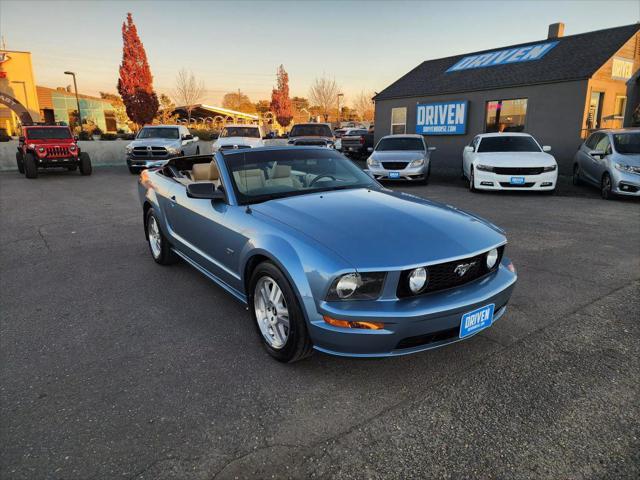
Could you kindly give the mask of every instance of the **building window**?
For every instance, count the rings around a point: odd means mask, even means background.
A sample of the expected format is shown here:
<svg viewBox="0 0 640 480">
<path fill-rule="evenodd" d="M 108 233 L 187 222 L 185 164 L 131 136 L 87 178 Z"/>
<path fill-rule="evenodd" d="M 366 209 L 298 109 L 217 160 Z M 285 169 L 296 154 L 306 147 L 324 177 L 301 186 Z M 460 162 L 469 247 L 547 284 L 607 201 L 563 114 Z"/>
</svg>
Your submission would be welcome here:
<svg viewBox="0 0 640 480">
<path fill-rule="evenodd" d="M 489 101 L 486 105 L 486 121 L 485 132 L 520 132 L 524 130 L 525 126 L 527 106 L 527 99 L 511 99 L 509 100 L 501 100 Z"/>
<path fill-rule="evenodd" d="M 616 117 L 623 118 L 625 114 L 627 98 L 626 96 L 619 95 L 615 97 L 614 112 L 613 114 L 615 118 Z"/>
<path fill-rule="evenodd" d="M 391 114 L 391 134 L 406 134 L 406 119 L 407 111 L 406 107 L 400 107 L 398 108 L 393 108 Z"/>
</svg>

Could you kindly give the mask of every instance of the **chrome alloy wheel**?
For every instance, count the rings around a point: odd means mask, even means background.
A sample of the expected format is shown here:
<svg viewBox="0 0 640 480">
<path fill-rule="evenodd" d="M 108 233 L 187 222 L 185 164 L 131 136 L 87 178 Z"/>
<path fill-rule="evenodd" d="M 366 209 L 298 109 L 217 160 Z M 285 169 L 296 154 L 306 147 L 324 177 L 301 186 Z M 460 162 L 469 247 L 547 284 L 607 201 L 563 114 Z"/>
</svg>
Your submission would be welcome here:
<svg viewBox="0 0 640 480">
<path fill-rule="evenodd" d="M 274 279 L 268 276 L 263 276 L 257 281 L 254 292 L 254 309 L 259 328 L 265 340 L 269 346 L 275 349 L 280 349 L 284 347 L 287 341 L 290 329 L 289 314 L 282 290 Z"/>
<path fill-rule="evenodd" d="M 149 219 L 148 230 L 148 239 L 152 253 L 153 257 L 157 259 L 161 253 L 161 237 L 159 227 L 156 220 L 155 216 L 151 215 Z"/>
</svg>

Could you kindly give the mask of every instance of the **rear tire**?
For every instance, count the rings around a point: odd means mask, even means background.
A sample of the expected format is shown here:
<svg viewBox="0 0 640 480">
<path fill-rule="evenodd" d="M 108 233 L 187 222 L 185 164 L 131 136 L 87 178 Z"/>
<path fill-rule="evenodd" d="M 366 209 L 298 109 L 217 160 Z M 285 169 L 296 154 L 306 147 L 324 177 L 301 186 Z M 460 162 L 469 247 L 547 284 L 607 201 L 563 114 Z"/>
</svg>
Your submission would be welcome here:
<svg viewBox="0 0 640 480">
<path fill-rule="evenodd" d="M 161 265 L 169 265 L 174 263 L 178 260 L 176 256 L 171 250 L 170 244 L 160 228 L 160 224 L 153 209 L 149 207 L 145 219 L 145 232 L 151 254 L 155 262 Z"/>
<path fill-rule="evenodd" d="M 27 153 L 24 158 L 24 169 L 26 178 L 33 179 L 37 178 L 38 174 L 37 166 L 34 155 L 30 153 Z"/>
<path fill-rule="evenodd" d="M 313 351 L 313 346 L 307 330 L 305 318 L 293 289 L 286 277 L 273 263 L 266 261 L 257 266 L 253 272 L 249 283 L 248 296 L 249 309 L 259 337 L 268 353 L 279 362 L 292 363 L 303 359 L 311 355 Z M 288 314 L 288 332 L 284 345 L 279 348 L 274 348 L 267 340 L 261 330 L 257 316 L 256 290 L 256 286 L 261 279 L 268 279 L 275 282 L 281 291 Z"/>
<path fill-rule="evenodd" d="M 81 152 L 79 156 L 79 168 L 81 175 L 91 175 L 92 171 L 92 167 L 89 155 L 85 152 Z"/>
<path fill-rule="evenodd" d="M 18 170 L 20 174 L 24 174 L 25 173 L 24 162 L 21 152 L 16 152 L 16 161 Z"/>
<path fill-rule="evenodd" d="M 582 181 L 580 177 L 580 169 L 578 164 L 574 164 L 573 171 L 572 181 L 573 185 L 577 186 L 582 184 Z"/>
</svg>

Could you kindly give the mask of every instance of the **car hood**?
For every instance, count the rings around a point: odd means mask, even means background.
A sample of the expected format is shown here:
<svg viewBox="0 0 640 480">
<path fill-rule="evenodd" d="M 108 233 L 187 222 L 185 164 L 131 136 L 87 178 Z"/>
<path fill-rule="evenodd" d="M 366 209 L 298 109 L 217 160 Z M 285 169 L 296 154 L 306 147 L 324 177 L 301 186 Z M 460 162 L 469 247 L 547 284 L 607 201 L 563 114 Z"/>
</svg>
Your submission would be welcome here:
<svg viewBox="0 0 640 480">
<path fill-rule="evenodd" d="M 384 162 L 385 161 L 411 161 L 425 157 L 426 152 L 416 151 L 374 151 L 371 159 Z"/>
<path fill-rule="evenodd" d="M 640 154 L 623 154 L 617 153 L 611 157 L 616 162 L 628 165 L 636 166 L 640 166 Z"/>
<path fill-rule="evenodd" d="M 134 148 L 132 147 L 149 146 L 153 146 L 172 147 L 181 146 L 181 141 L 176 139 L 176 140 L 167 139 L 151 138 L 146 139 L 138 139 L 131 142 L 128 146 Z"/>
<path fill-rule="evenodd" d="M 478 163 L 496 167 L 536 167 L 556 165 L 555 159 L 552 155 L 542 152 L 489 152 L 485 153 L 478 153 L 476 158 Z"/>
<path fill-rule="evenodd" d="M 364 188 L 303 195 L 270 201 L 252 206 L 253 210 L 289 226 L 324 245 L 349 262 L 357 269 L 382 270 L 395 269 L 467 257 L 506 242 L 502 233 L 488 222 L 454 208 L 407 194 L 392 192 L 388 190 L 369 190 Z"/>
<path fill-rule="evenodd" d="M 254 148 L 259 147 L 264 145 L 263 139 L 252 137 L 223 137 L 225 138 L 220 138 L 215 141 L 215 146 L 242 145 L 249 145 Z"/>
</svg>

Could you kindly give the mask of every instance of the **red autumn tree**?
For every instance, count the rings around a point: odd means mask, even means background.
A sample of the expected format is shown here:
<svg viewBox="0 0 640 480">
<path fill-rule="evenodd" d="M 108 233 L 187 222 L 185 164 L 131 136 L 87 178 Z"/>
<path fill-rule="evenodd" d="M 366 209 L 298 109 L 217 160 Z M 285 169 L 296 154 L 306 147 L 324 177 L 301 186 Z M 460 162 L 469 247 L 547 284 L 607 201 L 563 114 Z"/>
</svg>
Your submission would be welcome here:
<svg viewBox="0 0 640 480">
<path fill-rule="evenodd" d="M 134 122 L 139 125 L 151 123 L 160 106 L 152 84 L 153 78 L 147 60 L 146 52 L 137 32 L 136 26 L 133 22 L 131 13 L 127 13 L 127 22 L 122 24 L 123 48 L 123 56 L 119 71 L 120 76 L 117 87 L 125 106 L 128 117 Z"/>
<path fill-rule="evenodd" d="M 284 69 L 283 65 L 280 65 L 277 72 L 277 88 L 272 90 L 272 98 L 271 105 L 277 121 L 281 126 L 286 127 L 290 124 L 293 117 L 293 113 L 291 100 L 289 97 L 289 81 L 287 72 Z"/>
</svg>

